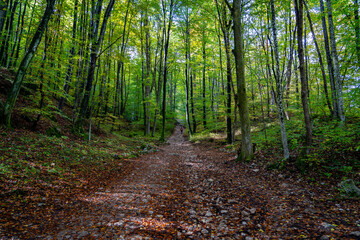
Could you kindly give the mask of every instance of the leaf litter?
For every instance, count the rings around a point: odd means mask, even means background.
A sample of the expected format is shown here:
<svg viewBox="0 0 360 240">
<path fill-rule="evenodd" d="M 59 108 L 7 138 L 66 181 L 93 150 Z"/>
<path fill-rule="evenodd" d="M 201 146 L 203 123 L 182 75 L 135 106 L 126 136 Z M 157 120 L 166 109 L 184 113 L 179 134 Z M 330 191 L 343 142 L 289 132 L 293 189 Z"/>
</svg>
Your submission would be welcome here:
<svg viewBox="0 0 360 240">
<path fill-rule="evenodd" d="M 119 160 L 122 167 L 114 174 L 109 172 L 93 174 L 102 176 L 101 181 L 80 181 L 76 187 L 66 181 L 55 184 L 53 191 L 46 194 L 49 184 L 38 184 L 29 189 L 23 188 L 9 198 L 2 198 L 1 205 L 0 235 L 1 239 L 104 239 L 281 239 L 298 239 L 302 238 L 319 239 L 359 239 L 360 220 L 358 199 L 334 199 L 335 186 L 312 184 L 299 177 L 287 176 L 275 171 L 270 171 L 253 163 L 235 163 L 233 153 L 221 151 L 209 145 L 189 143 L 180 133 L 177 127 L 174 133 L 158 151 L 132 159 Z M 38 195 L 34 189 L 38 189 Z"/>
</svg>

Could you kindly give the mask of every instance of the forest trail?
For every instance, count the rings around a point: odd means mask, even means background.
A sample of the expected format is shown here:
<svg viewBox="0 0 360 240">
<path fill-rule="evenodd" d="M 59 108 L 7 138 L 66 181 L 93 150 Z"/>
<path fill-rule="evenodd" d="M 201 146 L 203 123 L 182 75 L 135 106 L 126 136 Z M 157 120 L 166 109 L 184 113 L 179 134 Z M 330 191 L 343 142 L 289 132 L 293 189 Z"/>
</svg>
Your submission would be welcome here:
<svg viewBox="0 0 360 240">
<path fill-rule="evenodd" d="M 332 237 L 346 239 L 355 239 L 359 223 L 359 209 L 355 202 L 349 201 L 336 202 L 327 200 L 327 192 L 308 185 L 305 181 L 293 179 L 273 171 L 268 171 L 252 163 L 234 163 L 234 153 L 229 153 L 223 149 L 217 149 L 201 144 L 193 144 L 185 140 L 178 126 L 172 135 L 159 151 L 130 160 L 126 160 L 129 170 L 124 177 L 110 186 L 102 188 L 86 196 L 77 196 L 75 201 L 67 204 L 64 209 L 60 209 L 52 216 L 55 223 L 52 228 L 43 226 L 42 235 L 34 236 L 34 239 L 244 239 L 315 238 L 328 239 Z"/>
</svg>

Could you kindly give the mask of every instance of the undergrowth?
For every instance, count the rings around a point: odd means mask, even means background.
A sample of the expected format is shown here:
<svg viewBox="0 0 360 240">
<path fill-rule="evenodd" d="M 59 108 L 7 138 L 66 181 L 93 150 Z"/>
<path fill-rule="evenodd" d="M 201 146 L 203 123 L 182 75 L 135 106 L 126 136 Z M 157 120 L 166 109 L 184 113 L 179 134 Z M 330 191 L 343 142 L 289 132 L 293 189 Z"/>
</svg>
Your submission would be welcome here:
<svg viewBox="0 0 360 240">
<path fill-rule="evenodd" d="M 303 157 L 302 150 L 304 148 L 305 136 L 305 127 L 303 122 L 294 117 L 286 122 L 286 126 L 289 148 L 291 157 L 287 162 L 282 158 L 283 154 L 280 129 L 276 119 L 266 124 L 266 130 L 261 122 L 252 125 L 252 142 L 256 144 L 255 158 L 252 160 L 266 165 L 268 169 L 273 169 L 293 171 L 297 171 L 303 174 L 311 174 L 316 173 L 319 178 L 325 178 L 348 179 L 346 178 L 360 179 L 360 120 L 356 118 L 348 118 L 345 124 L 326 118 L 315 117 L 313 120 L 313 143 L 309 155 Z M 237 132 L 235 144 L 225 144 L 226 137 L 225 128 L 223 127 L 223 132 L 219 133 L 218 129 L 207 129 L 203 132 L 192 135 L 189 139 L 194 142 L 216 142 L 217 146 L 227 145 L 221 148 L 222 150 L 236 153 L 236 150 L 239 148 L 241 139 L 240 132 Z"/>
</svg>

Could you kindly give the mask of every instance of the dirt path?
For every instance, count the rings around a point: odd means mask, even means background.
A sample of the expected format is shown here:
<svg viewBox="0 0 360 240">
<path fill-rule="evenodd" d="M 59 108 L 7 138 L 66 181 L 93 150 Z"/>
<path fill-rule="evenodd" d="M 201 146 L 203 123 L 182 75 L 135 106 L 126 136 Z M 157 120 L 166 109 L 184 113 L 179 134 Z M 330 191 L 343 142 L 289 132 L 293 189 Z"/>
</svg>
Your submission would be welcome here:
<svg viewBox="0 0 360 240">
<path fill-rule="evenodd" d="M 310 186 L 305 181 L 288 178 L 274 171 L 268 171 L 252 163 L 237 164 L 233 161 L 234 153 L 228 153 L 224 150 L 191 144 L 183 139 L 178 127 L 172 136 L 160 151 L 131 160 L 132 167 L 127 176 L 107 188 L 102 188 L 88 196 L 79 197 L 73 204 L 74 214 L 57 214 L 56 232 L 46 232 L 38 239 L 249 239 L 292 239 L 296 238 L 327 239 L 356 239 L 356 231 L 359 231 L 360 220 L 359 215 L 359 204 L 349 201 L 336 202 L 328 200 L 328 193 L 323 188 Z"/>
</svg>

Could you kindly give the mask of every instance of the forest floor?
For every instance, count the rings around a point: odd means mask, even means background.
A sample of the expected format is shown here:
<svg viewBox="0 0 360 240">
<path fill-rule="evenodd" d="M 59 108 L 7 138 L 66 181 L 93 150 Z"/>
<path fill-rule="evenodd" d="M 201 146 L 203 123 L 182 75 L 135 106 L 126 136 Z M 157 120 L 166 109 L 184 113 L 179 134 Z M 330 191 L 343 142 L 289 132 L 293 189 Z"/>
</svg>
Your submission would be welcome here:
<svg viewBox="0 0 360 240">
<path fill-rule="evenodd" d="M 158 151 L 132 159 L 120 160 L 124 171 L 111 181 L 109 185 L 88 186 L 90 191 L 84 192 L 74 192 L 66 201 L 60 198 L 43 198 L 34 204 L 33 217 L 20 217 L 27 214 L 25 203 L 23 207 L 18 206 L 6 214 L 15 219 L 22 219 L 18 224 L 17 231 L 9 231 L 4 224 L 0 229 L 0 239 L 302 239 L 360 239 L 360 211 L 358 199 L 334 199 L 335 187 L 323 182 L 312 184 L 300 177 L 295 178 L 274 170 L 270 171 L 253 163 L 236 163 L 234 154 L 216 148 L 210 143 L 192 144 L 184 138 L 177 127 L 167 143 L 161 146 Z"/>
</svg>

